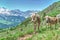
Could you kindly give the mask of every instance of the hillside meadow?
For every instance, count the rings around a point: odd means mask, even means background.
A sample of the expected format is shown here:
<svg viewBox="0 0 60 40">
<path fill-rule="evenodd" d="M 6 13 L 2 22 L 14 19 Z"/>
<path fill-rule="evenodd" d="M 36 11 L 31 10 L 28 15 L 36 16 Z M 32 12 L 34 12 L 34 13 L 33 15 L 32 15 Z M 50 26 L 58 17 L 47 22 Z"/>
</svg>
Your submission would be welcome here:
<svg viewBox="0 0 60 40">
<path fill-rule="evenodd" d="M 55 25 L 52 25 L 51 28 L 45 24 L 43 26 L 42 22 L 43 24 L 44 22 L 43 18 L 44 20 L 44 16 L 48 15 L 51 16 L 55 16 L 60 13 L 59 6 L 60 8 L 60 2 L 57 2 L 51 5 L 42 11 L 37 13 L 40 15 L 41 18 L 41 24 L 39 32 L 36 28 L 37 34 L 33 34 L 34 30 L 34 28 L 33 24 L 30 19 L 30 17 L 25 20 L 25 21 L 20 24 L 19 24 L 15 27 L 8 28 L 4 29 L 0 29 L 0 40 L 17 40 L 19 38 L 23 37 L 28 34 L 31 34 L 33 36 L 30 38 L 25 39 L 28 40 L 60 40 L 60 26 L 59 22 L 56 26 L 56 30 L 55 27 Z M 47 29 L 47 27 L 48 27 L 48 28 Z"/>
</svg>

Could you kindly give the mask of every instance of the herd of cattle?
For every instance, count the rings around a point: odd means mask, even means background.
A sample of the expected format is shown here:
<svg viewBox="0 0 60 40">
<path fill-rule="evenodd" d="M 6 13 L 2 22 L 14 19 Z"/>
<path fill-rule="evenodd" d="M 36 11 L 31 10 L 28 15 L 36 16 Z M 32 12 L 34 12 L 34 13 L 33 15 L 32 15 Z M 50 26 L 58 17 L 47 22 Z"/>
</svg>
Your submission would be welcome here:
<svg viewBox="0 0 60 40">
<path fill-rule="evenodd" d="M 45 16 L 44 18 L 46 22 L 46 24 L 47 22 L 49 26 L 50 24 L 50 28 L 52 24 L 53 24 L 57 25 L 55 24 L 60 23 L 60 14 L 59 14 L 57 15 L 55 16 L 57 17 Z M 40 15 L 39 15 L 35 13 L 34 12 L 31 16 L 31 20 L 34 24 L 34 30 L 36 34 L 36 27 L 38 24 L 38 31 L 39 29 L 39 28 L 41 21 Z"/>
</svg>

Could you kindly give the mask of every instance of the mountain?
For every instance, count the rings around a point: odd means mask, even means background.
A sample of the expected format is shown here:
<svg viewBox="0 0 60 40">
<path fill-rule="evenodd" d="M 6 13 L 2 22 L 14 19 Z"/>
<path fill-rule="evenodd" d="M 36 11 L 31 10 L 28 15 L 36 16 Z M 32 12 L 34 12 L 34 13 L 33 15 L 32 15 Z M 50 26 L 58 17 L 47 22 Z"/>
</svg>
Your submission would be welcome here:
<svg viewBox="0 0 60 40">
<path fill-rule="evenodd" d="M 24 17 L 27 18 L 34 12 L 36 12 L 36 13 L 40 11 L 35 10 L 37 11 L 31 10 L 27 10 L 29 11 L 25 11 L 24 14 L 25 12 Z"/>
<path fill-rule="evenodd" d="M 24 12 L 19 10 L 20 9 L 10 10 L 3 7 L 1 7 L 0 10 L 0 25 L 1 23 L 0 28 L 2 28 L 3 28 L 15 26 L 22 22 L 31 15 L 32 12 L 37 12 L 35 11 L 31 11 L 29 10 Z M 4 27 L 2 27 L 2 26 L 3 26 Z"/>
<path fill-rule="evenodd" d="M 24 11 L 25 12 L 18 10 L 20 9 L 14 9 L 16 10 L 12 10 L 9 12 L 13 14 L 12 15 L 18 16 L 22 16 L 26 18 L 28 18 L 31 14 L 31 13 L 35 12 L 39 12 L 37 11 L 30 10 Z"/>
</svg>

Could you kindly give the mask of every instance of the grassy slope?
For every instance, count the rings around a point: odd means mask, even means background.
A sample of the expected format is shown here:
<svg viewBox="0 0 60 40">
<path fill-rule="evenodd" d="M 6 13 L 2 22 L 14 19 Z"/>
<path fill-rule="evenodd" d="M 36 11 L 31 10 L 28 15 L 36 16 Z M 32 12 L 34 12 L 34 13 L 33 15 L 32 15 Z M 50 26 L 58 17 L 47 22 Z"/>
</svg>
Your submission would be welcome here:
<svg viewBox="0 0 60 40">
<path fill-rule="evenodd" d="M 60 40 L 60 25 L 58 23 L 56 27 L 58 28 L 56 29 L 54 29 L 55 26 L 54 25 L 52 26 L 53 30 L 50 28 L 46 28 L 46 25 L 43 25 L 40 29 L 41 32 L 36 35 L 33 35 L 33 37 L 26 39 L 29 40 Z M 57 16 L 55 15 L 60 14 L 60 8 L 59 10 L 60 4 L 60 2 L 58 2 L 54 3 L 53 5 L 51 5 L 47 8 L 41 12 L 39 12 L 41 16 L 42 14 L 42 18 L 45 12 L 46 15 L 53 16 Z M 52 30 L 49 30 L 50 29 Z"/>
<path fill-rule="evenodd" d="M 29 18 L 25 21 L 21 23 L 23 24 L 19 24 L 17 27 L 13 28 L 2 29 L 2 31 L 0 28 L 0 40 L 17 40 L 18 37 L 24 36 L 24 35 L 33 33 L 34 29 L 33 31 L 33 23 L 31 23 Z M 60 33 L 59 24 L 55 27 L 57 27 L 57 29 L 54 29 L 54 26 L 55 28 L 54 24 L 52 27 L 53 29 L 51 30 L 50 31 L 51 28 L 46 28 L 46 25 L 42 25 L 40 28 L 40 32 L 38 34 L 34 35 L 30 38 L 26 39 L 29 40 L 54 40 L 52 39 L 56 40 L 57 39 L 60 40 L 59 37 L 60 37 Z M 56 2 L 58 3 L 55 3 L 47 8 L 41 12 L 39 12 L 39 15 L 42 16 L 41 19 L 43 16 L 43 14 L 46 13 L 46 15 L 54 16 L 56 16 L 56 13 L 57 15 L 60 11 L 58 10 L 60 3 L 60 2 Z M 54 6 L 55 5 L 57 6 Z M 57 7 L 57 8 L 56 9 L 56 7 Z M 53 8 L 53 9 L 52 10 L 52 8 Z M 50 11 L 49 12 L 49 10 L 50 10 Z M 54 14 L 55 15 L 53 15 L 53 14 Z"/>
</svg>

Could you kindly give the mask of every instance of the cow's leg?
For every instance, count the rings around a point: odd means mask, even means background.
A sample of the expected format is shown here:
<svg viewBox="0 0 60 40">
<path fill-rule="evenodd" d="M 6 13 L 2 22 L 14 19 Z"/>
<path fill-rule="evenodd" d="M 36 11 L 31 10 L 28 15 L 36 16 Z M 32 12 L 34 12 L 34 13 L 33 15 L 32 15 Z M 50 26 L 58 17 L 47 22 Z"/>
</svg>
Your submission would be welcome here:
<svg viewBox="0 0 60 40">
<path fill-rule="evenodd" d="M 58 20 L 56 20 L 55 27 L 56 30 L 58 28 L 56 27 L 58 23 Z"/>
<path fill-rule="evenodd" d="M 49 22 L 47 27 L 48 29 L 49 31 L 51 27 L 50 23 Z"/>
<path fill-rule="evenodd" d="M 51 27 L 51 22 L 50 24 L 50 29 Z"/>
<path fill-rule="evenodd" d="M 51 29 L 52 24 L 50 22 L 49 25 L 49 29 Z"/>
<path fill-rule="evenodd" d="M 36 33 L 36 23 L 34 23 L 34 33 Z"/>
<path fill-rule="evenodd" d="M 40 22 L 39 24 L 38 22 L 38 32 L 39 30 Z"/>
<path fill-rule="evenodd" d="M 53 26 L 50 22 L 50 29 L 53 30 Z"/>
<path fill-rule="evenodd" d="M 57 24 L 56 22 L 55 27 L 56 30 L 57 28 L 57 26 L 56 28 Z"/>
<path fill-rule="evenodd" d="M 46 26 L 47 29 L 49 29 L 49 23 L 47 23 Z"/>
</svg>

